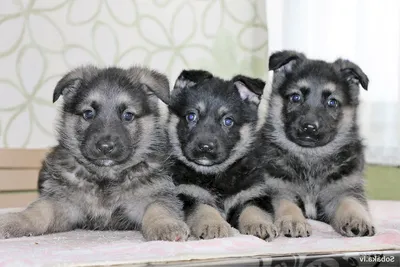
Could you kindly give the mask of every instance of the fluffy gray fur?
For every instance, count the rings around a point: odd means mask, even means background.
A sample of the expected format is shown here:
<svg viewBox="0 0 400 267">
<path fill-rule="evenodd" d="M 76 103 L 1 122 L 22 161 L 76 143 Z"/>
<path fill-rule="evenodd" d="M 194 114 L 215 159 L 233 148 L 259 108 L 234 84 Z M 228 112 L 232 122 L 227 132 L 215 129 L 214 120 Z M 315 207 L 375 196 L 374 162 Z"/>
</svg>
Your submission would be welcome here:
<svg viewBox="0 0 400 267">
<path fill-rule="evenodd" d="M 183 221 L 182 203 L 176 197 L 174 185 L 165 168 L 168 164 L 166 132 L 159 121 L 160 114 L 157 105 L 158 99 L 168 102 L 169 93 L 168 79 L 164 75 L 145 68 L 135 67 L 128 69 L 111 68 L 101 69 L 90 65 L 73 70 L 62 78 L 55 88 L 53 101 L 64 95 L 62 117 L 58 124 L 59 143 L 45 158 L 39 177 L 40 197 L 22 212 L 0 215 L 0 238 L 7 238 L 67 231 L 79 228 L 97 230 L 141 230 L 146 240 L 184 240 L 188 237 L 189 229 Z M 95 158 L 98 152 L 90 142 L 93 138 L 97 141 L 106 138 L 115 138 L 118 150 L 106 160 Z M 83 119 L 80 110 L 93 108 L 99 116 L 90 121 Z M 135 115 L 132 121 L 121 121 L 122 108 L 130 111 Z"/>
</svg>

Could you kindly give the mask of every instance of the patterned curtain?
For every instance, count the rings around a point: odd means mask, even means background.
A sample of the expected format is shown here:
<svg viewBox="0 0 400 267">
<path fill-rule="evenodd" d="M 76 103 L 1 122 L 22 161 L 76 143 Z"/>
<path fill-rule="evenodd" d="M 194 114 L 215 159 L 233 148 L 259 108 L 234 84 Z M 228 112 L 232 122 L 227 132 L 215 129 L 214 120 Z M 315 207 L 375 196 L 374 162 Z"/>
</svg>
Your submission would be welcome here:
<svg viewBox="0 0 400 267">
<path fill-rule="evenodd" d="M 125 67 L 135 64 L 145 65 L 163 72 L 169 76 L 172 84 L 181 70 L 185 68 L 203 68 L 227 78 L 239 73 L 263 78 L 267 77 L 268 46 L 265 0 L 91 0 L 0 0 L 0 147 L 46 147 L 55 144 L 54 123 L 57 112 L 55 104 L 51 103 L 52 92 L 56 83 L 66 71 L 77 66 L 88 63 L 104 66 L 115 65 Z"/>
</svg>

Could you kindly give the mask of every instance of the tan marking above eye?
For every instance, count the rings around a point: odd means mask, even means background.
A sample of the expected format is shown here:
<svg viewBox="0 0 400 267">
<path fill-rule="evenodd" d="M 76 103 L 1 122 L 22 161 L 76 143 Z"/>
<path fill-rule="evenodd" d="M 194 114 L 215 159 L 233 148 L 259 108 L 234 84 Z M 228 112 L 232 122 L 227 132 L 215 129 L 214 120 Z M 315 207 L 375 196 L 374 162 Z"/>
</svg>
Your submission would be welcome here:
<svg viewBox="0 0 400 267">
<path fill-rule="evenodd" d="M 334 92 L 336 89 L 336 85 L 333 83 L 329 82 L 330 83 L 326 83 L 324 86 L 324 91 Z"/>
<path fill-rule="evenodd" d="M 300 80 L 296 83 L 296 85 L 298 88 L 304 87 L 309 88 L 311 86 L 308 80 L 304 79 Z"/>
<path fill-rule="evenodd" d="M 197 105 L 197 107 L 199 111 L 199 113 L 204 113 L 206 109 L 206 106 L 204 102 L 199 102 Z"/>
<path fill-rule="evenodd" d="M 224 107 L 226 106 L 222 106 L 218 109 L 218 113 L 220 116 L 224 115 L 229 111 L 228 108 Z"/>
</svg>

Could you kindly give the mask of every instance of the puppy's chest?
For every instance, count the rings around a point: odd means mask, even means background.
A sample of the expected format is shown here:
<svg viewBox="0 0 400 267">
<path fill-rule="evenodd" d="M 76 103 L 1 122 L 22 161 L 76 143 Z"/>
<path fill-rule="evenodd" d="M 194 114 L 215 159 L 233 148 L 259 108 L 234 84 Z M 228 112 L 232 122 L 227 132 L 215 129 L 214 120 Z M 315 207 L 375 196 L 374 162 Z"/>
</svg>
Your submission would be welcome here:
<svg viewBox="0 0 400 267">
<path fill-rule="evenodd" d="M 173 177 L 175 184 L 193 184 L 203 188 L 215 195 L 219 196 L 223 198 L 228 197 L 248 188 L 260 181 L 263 178 L 254 175 L 250 175 L 251 171 L 247 168 L 243 166 L 235 166 L 231 167 L 224 171 L 216 174 L 204 174 L 194 171 L 187 166 L 177 165 L 174 171 Z"/>
<path fill-rule="evenodd" d="M 92 229 L 104 229 L 112 227 L 113 228 L 120 228 L 115 225 L 115 221 L 122 221 L 122 219 L 126 217 L 125 211 L 127 208 L 127 203 L 134 203 L 139 201 L 135 197 L 133 188 L 127 183 L 118 185 L 114 184 L 109 184 L 105 185 L 101 183 L 94 183 L 82 180 L 70 186 L 69 191 L 70 198 L 69 199 L 74 205 L 78 206 L 83 213 L 84 218 L 83 219 L 85 227 Z M 127 228 L 125 226 L 121 228 Z"/>
<path fill-rule="evenodd" d="M 312 165 L 310 166 L 303 166 L 299 168 L 291 168 L 290 173 L 291 179 L 287 181 L 290 185 L 296 192 L 296 197 L 298 204 L 302 209 L 306 217 L 312 219 L 317 219 L 319 212 L 320 206 L 319 204 L 321 196 L 321 192 L 323 188 L 327 185 L 328 181 L 329 171 L 327 171 L 326 166 L 318 166 Z"/>
</svg>

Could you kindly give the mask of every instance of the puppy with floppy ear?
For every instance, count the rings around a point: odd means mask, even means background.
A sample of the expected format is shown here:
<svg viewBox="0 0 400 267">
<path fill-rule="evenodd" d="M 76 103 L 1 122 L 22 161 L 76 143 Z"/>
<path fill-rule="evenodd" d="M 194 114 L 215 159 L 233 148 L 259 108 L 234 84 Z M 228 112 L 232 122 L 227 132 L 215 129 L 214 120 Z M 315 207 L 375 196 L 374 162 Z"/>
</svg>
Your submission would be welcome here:
<svg viewBox="0 0 400 267">
<path fill-rule="evenodd" d="M 339 59 L 332 63 L 308 59 L 304 54 L 293 51 L 282 51 L 271 54 L 269 67 L 274 73 L 268 118 L 260 140 L 260 149 L 264 151 L 262 158 L 266 186 L 275 192 L 272 196 L 276 224 L 284 235 L 292 237 L 308 236 L 312 230 L 305 218 L 317 219 L 329 223 L 339 233 L 345 236 L 369 236 L 375 233 L 365 196 L 363 175 L 364 165 L 364 148 L 358 130 L 357 115 L 359 84 L 366 90 L 368 86 L 368 78 L 359 66 L 348 60 Z"/>
<path fill-rule="evenodd" d="M 86 66 L 71 71 L 60 80 L 54 90 L 53 101 L 57 101 L 61 95 L 64 99 L 59 129 L 58 144 L 46 157 L 39 175 L 39 185 L 40 197 L 22 212 L 0 215 L 0 238 L 5 238 L 44 234 L 72 230 L 78 228 L 98 230 L 140 230 L 147 240 L 185 240 L 189 234 L 189 229 L 183 221 L 182 204 L 176 196 L 174 184 L 166 169 L 169 164 L 167 151 L 168 145 L 166 132 L 159 122 L 160 112 L 156 104 L 159 99 L 168 103 L 169 99 L 169 83 L 165 76 L 149 69 L 138 67 L 127 69 Z"/>
<path fill-rule="evenodd" d="M 240 75 L 235 76 L 230 80 L 223 80 L 204 70 L 184 70 L 177 79 L 171 97 L 170 106 L 171 114 L 169 124 L 169 137 L 173 152 L 173 156 L 176 161 L 173 167 L 173 177 L 180 197 L 183 201 L 186 220 L 191 230 L 191 234 L 198 238 L 205 239 L 230 236 L 230 225 L 238 228 L 241 233 L 254 235 L 269 240 L 277 236 L 277 231 L 272 219 L 270 203 L 262 184 L 264 178 L 254 175 L 258 167 L 252 155 L 254 149 L 257 132 L 258 108 L 265 84 L 262 80 Z"/>
</svg>

